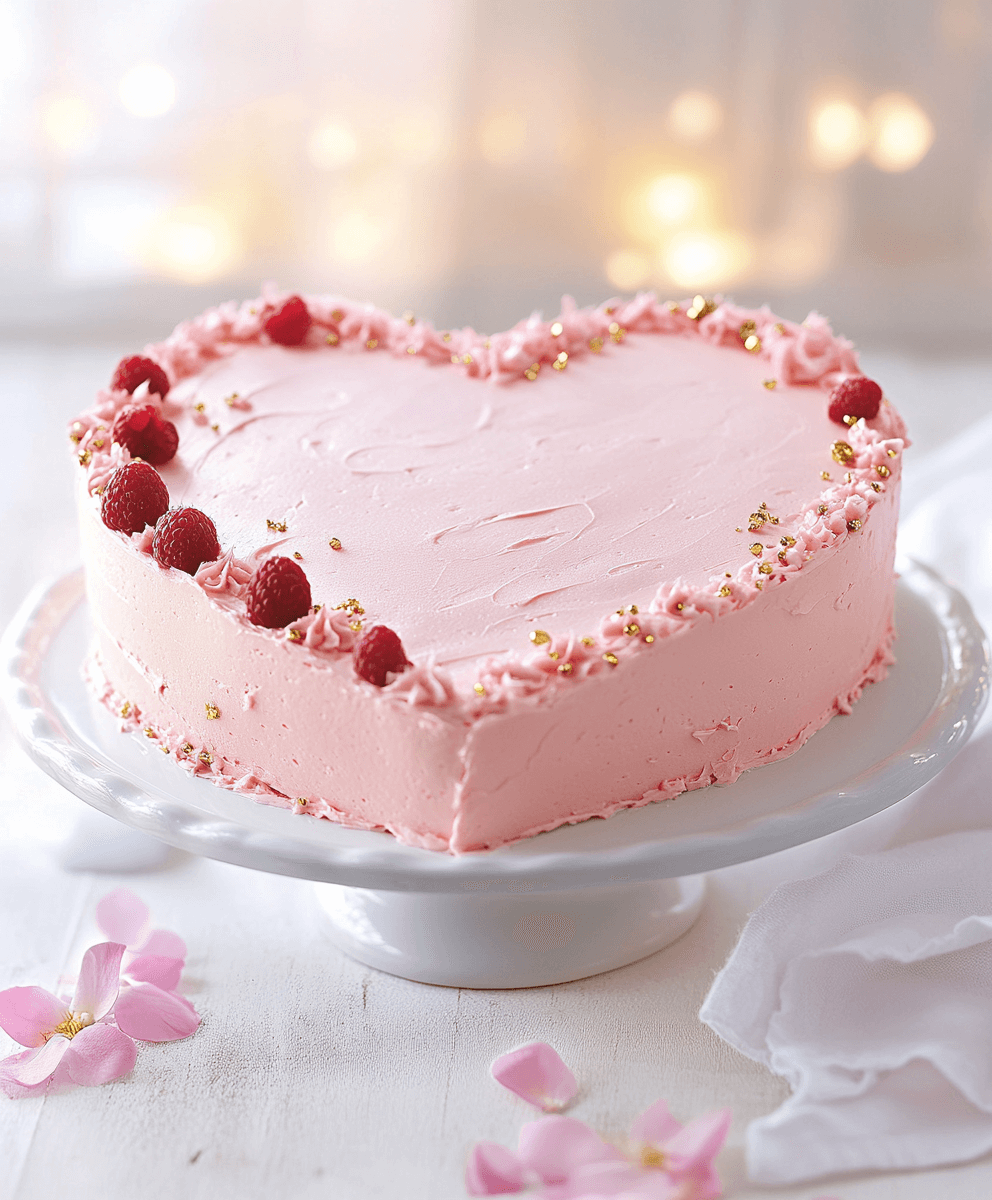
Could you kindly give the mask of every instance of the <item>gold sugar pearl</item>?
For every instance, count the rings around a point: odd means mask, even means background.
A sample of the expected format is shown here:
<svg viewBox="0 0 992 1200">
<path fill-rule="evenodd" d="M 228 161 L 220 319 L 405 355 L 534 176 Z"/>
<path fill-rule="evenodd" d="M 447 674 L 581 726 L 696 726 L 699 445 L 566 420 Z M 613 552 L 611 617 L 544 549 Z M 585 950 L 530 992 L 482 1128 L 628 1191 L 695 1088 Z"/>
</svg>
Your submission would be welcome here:
<svg viewBox="0 0 992 1200">
<path fill-rule="evenodd" d="M 796 538 L 790 535 L 784 535 L 780 540 L 780 544 L 785 547 L 791 547 L 796 545 Z"/>
<path fill-rule="evenodd" d="M 549 659 L 556 660 L 559 658 L 559 652 L 556 650 L 552 650 L 548 652 Z"/>
<path fill-rule="evenodd" d="M 821 515 L 825 515 L 828 511 L 828 505 L 824 503 L 817 506 L 817 512 Z"/>
<path fill-rule="evenodd" d="M 772 564 L 768 562 L 763 562 L 758 568 L 760 573 L 766 575 L 771 574 L 773 570 Z"/>
<path fill-rule="evenodd" d="M 636 604 L 632 604 L 629 608 L 629 612 L 633 615 L 637 615 L 639 613 L 639 609 Z"/>
<path fill-rule="evenodd" d="M 143 731 L 146 737 L 150 739 L 154 739 L 158 737 L 155 731 L 152 727 L 145 727 Z"/>
<path fill-rule="evenodd" d="M 416 322 L 415 314 L 412 311 L 408 310 L 403 313 L 403 319 L 409 326 L 413 326 Z"/>
<path fill-rule="evenodd" d="M 582 637 L 580 640 L 583 645 L 590 647 L 594 644 L 594 639 L 591 637 Z"/>
<path fill-rule="evenodd" d="M 640 630 L 639 626 L 635 623 L 631 623 L 626 625 L 625 624 L 623 631 L 626 636 L 635 636 Z"/>
<path fill-rule="evenodd" d="M 851 464 L 855 458 L 855 453 L 850 444 L 844 441 L 835 441 L 831 447 L 831 454 L 834 460 L 839 463 L 846 466 Z"/>
<path fill-rule="evenodd" d="M 198 413 L 201 414 L 205 412 L 205 403 L 201 401 L 193 405 L 194 410 Z"/>
<path fill-rule="evenodd" d="M 897 457 L 897 451 L 891 448 L 886 451 L 888 456 L 893 458 Z"/>
<path fill-rule="evenodd" d="M 339 308 L 337 308 L 331 312 L 331 319 L 335 324 L 339 323 L 343 320 L 345 315 L 344 311 Z"/>
<path fill-rule="evenodd" d="M 181 749 L 182 752 L 187 755 L 193 753 L 194 749 L 191 743 L 186 742 L 182 744 Z"/>
<path fill-rule="evenodd" d="M 611 652 L 603 653 L 603 660 L 610 664 L 612 666 L 618 665 L 619 660 L 617 656 Z"/>
<path fill-rule="evenodd" d="M 267 518 L 266 523 L 267 529 L 270 531 L 284 533 L 287 531 L 287 526 L 286 521 L 278 522 Z"/>
<path fill-rule="evenodd" d="M 81 466 L 86 466 L 90 463 L 92 456 L 91 452 L 87 449 L 78 455 L 78 461 Z"/>
<path fill-rule="evenodd" d="M 769 390 L 774 390 L 777 385 L 777 379 L 767 379 L 762 381 L 763 387 Z"/>
<path fill-rule="evenodd" d="M 552 337 L 559 337 L 563 332 L 563 324 L 557 321 L 551 324 L 550 331 Z"/>
<path fill-rule="evenodd" d="M 536 380 L 540 370 L 540 363 L 534 362 L 524 372 L 525 377 L 530 381 Z"/>
<path fill-rule="evenodd" d="M 131 702 L 126 700 L 125 700 L 120 709 L 120 716 L 125 719 L 130 715 L 132 708 Z"/>
<path fill-rule="evenodd" d="M 562 350 L 558 355 L 552 364 L 553 369 L 560 371 L 564 370 L 568 361 L 568 354 Z"/>
<path fill-rule="evenodd" d="M 862 528 L 863 522 L 857 518 L 847 521 L 847 529 L 852 532 L 857 532 Z"/>
<path fill-rule="evenodd" d="M 367 350 L 375 350 L 379 344 L 378 339 L 374 338 L 369 338 L 365 344 Z"/>
<path fill-rule="evenodd" d="M 220 718 L 220 712 L 219 708 L 216 704 L 209 702 L 205 702 L 205 709 L 207 720 L 215 720 Z"/>
<path fill-rule="evenodd" d="M 573 667 L 570 662 L 564 662 L 559 665 L 557 669 L 560 674 L 565 675 L 572 673 Z"/>
<path fill-rule="evenodd" d="M 831 476 L 829 472 L 825 470 L 821 470 L 820 475 L 821 479 L 825 481 L 831 481 Z"/>
<path fill-rule="evenodd" d="M 685 606 L 683 602 L 677 602 L 676 608 L 679 612 L 683 611 Z"/>
<path fill-rule="evenodd" d="M 874 492 L 880 492 L 884 489 L 881 484 L 875 481 L 871 481 L 870 485 Z"/>
<path fill-rule="evenodd" d="M 485 686 L 480 682 L 478 682 L 473 685 L 473 690 L 480 696 L 485 695 Z"/>
<path fill-rule="evenodd" d="M 329 345 L 334 346 L 338 344 L 340 340 L 339 335 L 334 332 L 329 332 L 326 337 L 326 343 Z"/>
<path fill-rule="evenodd" d="M 212 764 L 214 760 L 212 755 L 207 750 L 202 750 L 199 755 L 199 760 L 207 764 Z"/>
<path fill-rule="evenodd" d="M 303 641 L 304 635 L 301 630 L 294 628 L 290 628 L 287 632 L 287 639 L 293 642 Z"/>
<path fill-rule="evenodd" d="M 466 352 L 462 357 L 461 362 L 465 365 L 471 365 L 474 361 L 471 355 Z"/>
<path fill-rule="evenodd" d="M 744 339 L 744 348 L 752 353 L 758 353 L 761 349 L 761 340 L 757 335 L 753 334 Z"/>
<path fill-rule="evenodd" d="M 761 543 L 755 542 L 749 547 L 750 553 L 756 557 L 760 557 L 762 555 L 764 547 Z"/>
<path fill-rule="evenodd" d="M 360 620 L 356 620 L 349 623 L 349 628 L 354 632 L 359 632 L 362 628 L 362 623 Z"/>
<path fill-rule="evenodd" d="M 601 352 L 604 343 L 602 338 L 598 337 L 592 337 L 589 341 L 589 348 L 592 352 L 597 354 Z"/>
<path fill-rule="evenodd" d="M 295 801 L 296 804 L 302 807 L 308 805 L 308 798 L 304 797 L 297 797 Z"/>
<path fill-rule="evenodd" d="M 884 479 L 889 477 L 891 473 L 888 467 L 884 464 L 879 464 L 874 468 L 879 476 Z"/>
<path fill-rule="evenodd" d="M 551 636 L 545 631 L 541 629 L 535 629 L 530 631 L 529 636 L 529 640 L 536 645 L 543 645 L 548 644 L 551 640 Z"/>
<path fill-rule="evenodd" d="M 726 585 L 723 585 L 719 588 L 718 595 L 723 598 L 731 597 L 731 591 L 730 587 Z"/>
<path fill-rule="evenodd" d="M 645 643 L 652 644 L 655 640 L 654 635 L 648 634 L 643 639 Z"/>
<path fill-rule="evenodd" d="M 293 551 L 293 558 L 297 560 L 302 560 L 303 557 L 300 551 Z"/>
<path fill-rule="evenodd" d="M 329 545 L 333 550 L 338 551 L 342 549 L 342 544 L 339 538 L 333 536 L 329 541 Z"/>
<path fill-rule="evenodd" d="M 233 392 L 232 394 L 224 398 L 225 404 L 229 407 L 233 407 L 235 401 L 239 399 L 239 393 Z"/>
</svg>

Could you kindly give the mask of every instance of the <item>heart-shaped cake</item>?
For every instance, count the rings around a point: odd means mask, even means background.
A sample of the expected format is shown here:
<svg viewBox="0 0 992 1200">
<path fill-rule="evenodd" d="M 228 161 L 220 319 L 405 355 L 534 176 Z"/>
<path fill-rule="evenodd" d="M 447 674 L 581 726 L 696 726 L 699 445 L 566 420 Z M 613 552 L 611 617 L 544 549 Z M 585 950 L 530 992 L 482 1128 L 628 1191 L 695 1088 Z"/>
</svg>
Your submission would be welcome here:
<svg viewBox="0 0 992 1200">
<path fill-rule="evenodd" d="M 723 302 L 659 303 L 651 296 L 529 320 L 488 339 L 469 330 L 445 331 L 336 298 L 270 296 L 209 311 L 119 367 L 111 386 L 70 429 L 83 470 L 80 503 L 89 599 L 97 637 L 88 672 L 101 699 L 187 769 L 258 799 L 452 853 L 488 849 L 565 824 L 678 795 L 790 753 L 885 671 L 892 639 L 893 559 L 904 424 L 875 384 L 861 376 L 852 348 L 815 314 L 800 326 Z"/>
</svg>

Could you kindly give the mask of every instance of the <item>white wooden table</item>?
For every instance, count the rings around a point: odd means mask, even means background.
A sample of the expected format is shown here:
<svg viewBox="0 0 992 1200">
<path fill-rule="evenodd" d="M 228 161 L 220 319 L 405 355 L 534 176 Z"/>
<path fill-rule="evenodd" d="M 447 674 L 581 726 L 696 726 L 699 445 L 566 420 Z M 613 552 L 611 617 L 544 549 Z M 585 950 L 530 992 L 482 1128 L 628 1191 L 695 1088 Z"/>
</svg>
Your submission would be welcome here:
<svg viewBox="0 0 992 1200">
<path fill-rule="evenodd" d="M 343 957 L 327 942 L 308 884 L 178 855 L 161 871 L 124 877 L 71 874 L 59 866 L 59 853 L 80 812 L 80 804 L 35 769 L 2 733 L 0 737 L 0 987 L 35 984 L 52 988 L 97 934 L 92 915 L 96 898 L 123 882 L 150 903 L 157 924 L 178 931 L 190 946 L 184 988 L 203 1016 L 203 1027 L 187 1042 L 141 1048 L 134 1074 L 116 1084 L 43 1099 L 0 1101 L 0 1200 L 45 1200 L 68 1192 L 77 1200 L 227 1199 L 454 1200 L 465 1196 L 462 1175 L 469 1148 L 479 1138 L 514 1144 L 519 1126 L 535 1114 L 488 1078 L 492 1057 L 523 1041 L 546 1040 L 558 1049 L 580 1078 L 581 1094 L 572 1112 L 608 1136 L 621 1135 L 637 1112 L 663 1096 L 682 1119 L 727 1104 L 736 1116 L 721 1166 L 728 1197 L 804 1200 L 828 1193 L 846 1200 L 986 1200 L 992 1192 L 992 1160 L 929 1172 L 850 1178 L 815 1186 L 769 1190 L 746 1184 L 741 1146 L 745 1125 L 782 1102 L 786 1087 L 763 1069 L 730 1049 L 695 1018 L 699 1005 L 747 915 L 777 882 L 825 869 L 843 852 L 883 847 L 902 818 L 902 806 L 817 843 L 713 874 L 704 914 L 683 941 L 637 965 L 577 983 L 517 993 L 431 988 L 372 972 Z M 111 370 L 114 350 L 0 349 L 0 393 L 11 455 L 0 483 L 7 560 L 0 614 L 4 619 L 37 576 L 63 570 L 75 560 L 69 474 L 62 466 L 62 424 Z M 986 409 L 992 364 L 923 365 L 890 358 L 868 363 L 905 408 L 924 450 Z M 931 417 L 930 383 L 941 386 L 940 422 Z"/>
</svg>

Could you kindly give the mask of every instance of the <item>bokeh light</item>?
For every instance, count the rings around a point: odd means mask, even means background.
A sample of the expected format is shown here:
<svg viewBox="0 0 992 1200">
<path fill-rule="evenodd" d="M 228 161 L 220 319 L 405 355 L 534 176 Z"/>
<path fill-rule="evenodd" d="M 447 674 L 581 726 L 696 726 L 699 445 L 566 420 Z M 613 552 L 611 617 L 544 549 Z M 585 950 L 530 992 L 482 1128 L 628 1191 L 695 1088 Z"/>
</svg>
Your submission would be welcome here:
<svg viewBox="0 0 992 1200">
<path fill-rule="evenodd" d="M 41 109 L 41 126 L 46 141 L 51 148 L 64 156 L 75 156 L 90 150 L 95 143 L 97 134 L 97 121 L 91 106 L 79 95 L 72 93 L 60 93 L 48 96 L 43 102 Z"/>
<path fill-rule="evenodd" d="M 489 114 L 480 124 L 477 137 L 480 152 L 485 160 L 494 165 L 505 165 L 519 160 L 523 155 L 527 139 L 527 123 L 525 115 L 515 110 L 505 110 Z"/>
<path fill-rule="evenodd" d="M 698 214 L 703 198 L 703 186 L 697 177 L 682 173 L 671 173 L 658 176 L 648 185 L 646 199 L 647 207 L 651 215 L 659 224 L 667 226 L 683 224 Z"/>
<path fill-rule="evenodd" d="M 903 93 L 886 93 L 874 101 L 869 110 L 869 120 L 871 128 L 871 139 L 868 153 L 872 162 L 880 169 L 889 172 L 906 171 L 917 165 L 928 152 L 934 140 L 934 128 L 928 116 L 915 100 Z"/>
<path fill-rule="evenodd" d="M 386 240 L 387 230 L 362 209 L 356 208 L 345 213 L 334 222 L 331 229 L 330 248 L 335 261 L 351 265 L 367 263 L 374 259 Z"/>
<path fill-rule="evenodd" d="M 307 156 L 312 164 L 321 170 L 338 170 L 352 163 L 357 157 L 359 148 L 357 138 L 351 127 L 343 121 L 335 119 L 327 119 L 313 129 L 306 143 Z"/>
<path fill-rule="evenodd" d="M 809 114 L 808 139 L 811 156 L 816 165 L 825 170 L 840 170 L 854 162 L 864 150 L 868 136 L 868 123 L 859 108 L 847 99 L 833 98 L 814 105 Z"/>
<path fill-rule="evenodd" d="M 118 90 L 120 101 L 127 112 L 134 116 L 142 118 L 153 118 L 163 115 L 173 107 L 176 95 L 175 81 L 170 73 L 162 66 L 152 63 L 142 63 L 130 68 L 121 79 Z"/>
<path fill-rule="evenodd" d="M 728 286 L 740 279 L 750 264 L 753 254 L 751 243 L 743 234 L 730 230 L 699 231 L 683 232 L 674 236 L 662 250 L 661 265 L 672 282 L 691 291 L 698 290 L 704 291 Z"/>
<path fill-rule="evenodd" d="M 648 282 L 651 274 L 651 261 L 643 252 L 633 249 L 619 249 L 608 256 L 604 265 L 606 277 L 612 286 L 624 292 L 637 290 Z"/>
<path fill-rule="evenodd" d="M 203 283 L 223 276 L 235 266 L 239 258 L 238 242 L 230 222 L 221 212 L 206 206 L 189 205 L 172 209 L 152 225 L 145 236 L 141 252 L 150 269 L 159 274 L 188 283 Z"/>
<path fill-rule="evenodd" d="M 723 122 L 723 109 L 717 98 L 708 92 L 700 90 L 689 90 L 680 94 L 672 103 L 668 111 L 668 124 L 671 131 L 679 139 L 690 142 L 700 142 L 708 139 L 718 132 Z"/>
</svg>

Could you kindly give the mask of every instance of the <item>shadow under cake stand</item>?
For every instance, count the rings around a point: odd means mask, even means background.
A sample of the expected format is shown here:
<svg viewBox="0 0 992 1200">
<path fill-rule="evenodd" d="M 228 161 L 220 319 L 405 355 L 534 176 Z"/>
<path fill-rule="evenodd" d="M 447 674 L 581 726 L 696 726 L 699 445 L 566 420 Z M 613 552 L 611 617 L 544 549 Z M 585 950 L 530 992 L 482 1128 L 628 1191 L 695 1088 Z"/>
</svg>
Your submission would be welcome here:
<svg viewBox="0 0 992 1200">
<path fill-rule="evenodd" d="M 116 722 L 86 691 L 79 670 L 89 642 L 89 619 L 80 571 L 38 588 L 25 602 L 3 638 L 0 682 L 16 734 L 33 761 L 93 808 L 186 851 L 254 869 L 313 880 L 335 944 L 354 958 L 384 971 L 427 983 L 482 988 L 516 988 L 569 981 L 625 965 L 664 948 L 688 930 L 701 909 L 705 891 L 703 873 L 811 841 L 871 816 L 912 793 L 936 774 L 963 746 L 982 713 L 988 689 L 988 647 L 966 600 L 926 567 L 904 561 L 896 592 L 897 662 L 883 682 L 868 687 L 851 715 L 834 719 L 791 758 L 747 772 L 730 786 L 712 786 L 660 803 L 552 831 L 492 852 L 456 857 L 406 846 L 386 834 L 353 830 L 257 803 L 182 772 L 141 735 L 121 735 Z"/>
</svg>

